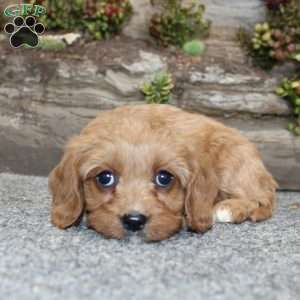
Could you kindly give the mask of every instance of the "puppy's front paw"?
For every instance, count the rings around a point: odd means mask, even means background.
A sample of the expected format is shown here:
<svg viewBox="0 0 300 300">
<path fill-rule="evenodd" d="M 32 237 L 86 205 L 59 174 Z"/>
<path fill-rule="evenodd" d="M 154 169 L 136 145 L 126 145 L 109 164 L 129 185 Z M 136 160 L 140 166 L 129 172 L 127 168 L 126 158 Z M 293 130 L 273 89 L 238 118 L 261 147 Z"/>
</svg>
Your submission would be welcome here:
<svg viewBox="0 0 300 300">
<path fill-rule="evenodd" d="M 214 212 L 214 218 L 213 216 L 214 222 L 215 223 L 231 223 L 233 222 L 233 218 L 232 211 L 227 207 L 218 207 Z"/>
<path fill-rule="evenodd" d="M 227 203 L 218 203 L 214 209 L 214 223 L 232 223 L 239 224 L 245 221 L 248 217 L 248 211 L 247 207 L 241 205 L 237 205 L 237 201 L 235 200 L 227 200 L 226 199 Z"/>
</svg>

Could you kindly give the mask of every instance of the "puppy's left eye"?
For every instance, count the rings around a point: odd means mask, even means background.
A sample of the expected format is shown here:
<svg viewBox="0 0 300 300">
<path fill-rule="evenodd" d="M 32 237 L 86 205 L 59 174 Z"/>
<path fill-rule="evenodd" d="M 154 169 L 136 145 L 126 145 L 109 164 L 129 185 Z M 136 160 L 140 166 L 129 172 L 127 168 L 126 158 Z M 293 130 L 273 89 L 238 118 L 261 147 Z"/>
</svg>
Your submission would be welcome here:
<svg viewBox="0 0 300 300">
<path fill-rule="evenodd" d="M 115 186 L 117 182 L 117 177 L 110 171 L 104 171 L 102 172 L 96 176 L 96 180 L 97 184 L 101 186 L 102 187 L 107 188 Z"/>
<path fill-rule="evenodd" d="M 174 176 L 172 174 L 165 170 L 160 170 L 155 176 L 155 183 L 157 186 L 165 188 L 169 186 L 172 182 L 174 178 Z"/>
</svg>

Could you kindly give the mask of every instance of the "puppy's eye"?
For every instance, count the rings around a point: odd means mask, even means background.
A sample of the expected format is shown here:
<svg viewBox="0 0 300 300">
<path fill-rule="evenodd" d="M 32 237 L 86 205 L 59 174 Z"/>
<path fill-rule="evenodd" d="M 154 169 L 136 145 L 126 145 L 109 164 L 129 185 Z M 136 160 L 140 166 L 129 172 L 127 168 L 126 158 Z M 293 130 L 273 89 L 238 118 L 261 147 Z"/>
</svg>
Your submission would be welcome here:
<svg viewBox="0 0 300 300">
<path fill-rule="evenodd" d="M 172 174 L 167 171 L 163 170 L 160 170 L 155 176 L 155 184 L 160 187 L 164 187 L 163 188 L 167 187 L 172 183 L 173 179 L 174 178 Z"/>
<path fill-rule="evenodd" d="M 110 171 L 104 171 L 102 172 L 96 176 L 96 181 L 99 186 L 106 188 L 112 187 L 116 185 L 117 181 L 117 177 Z"/>
</svg>

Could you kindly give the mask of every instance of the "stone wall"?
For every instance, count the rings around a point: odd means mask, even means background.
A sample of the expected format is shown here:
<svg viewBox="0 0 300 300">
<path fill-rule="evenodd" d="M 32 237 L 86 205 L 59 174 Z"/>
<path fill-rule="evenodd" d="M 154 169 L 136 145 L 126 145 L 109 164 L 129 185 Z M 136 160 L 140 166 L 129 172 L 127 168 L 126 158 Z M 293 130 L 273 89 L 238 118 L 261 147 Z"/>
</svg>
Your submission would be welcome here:
<svg viewBox="0 0 300 300">
<path fill-rule="evenodd" d="M 283 189 L 300 189 L 300 139 L 293 136 L 286 128 L 291 116 L 290 108 L 285 101 L 275 95 L 274 90 L 287 71 L 285 67 L 268 73 L 252 68 L 236 41 L 225 37 L 228 31 L 234 32 L 240 22 L 246 25 L 254 22 L 264 14 L 263 9 L 259 9 L 261 1 L 233 1 L 225 5 L 225 1 L 208 1 L 207 12 L 214 22 L 213 33 L 207 43 L 207 52 L 199 59 L 186 56 L 172 50 L 158 48 L 147 41 L 121 37 L 112 41 L 73 46 L 62 52 L 55 53 L 29 49 L 11 50 L 5 37 L 0 44 L 0 171 L 6 171 L 30 174 L 47 174 L 59 159 L 62 147 L 67 139 L 76 133 L 101 110 L 129 103 L 140 103 L 144 100 L 140 90 L 141 83 L 153 76 L 156 72 L 167 69 L 172 73 L 177 85 L 171 103 L 189 110 L 207 114 L 243 131 L 259 148 L 267 167 L 271 170 Z M 136 1 L 142 8 L 144 1 Z M 142 37 L 141 31 L 135 30 Z M 139 15 L 142 10 L 136 10 Z"/>
</svg>

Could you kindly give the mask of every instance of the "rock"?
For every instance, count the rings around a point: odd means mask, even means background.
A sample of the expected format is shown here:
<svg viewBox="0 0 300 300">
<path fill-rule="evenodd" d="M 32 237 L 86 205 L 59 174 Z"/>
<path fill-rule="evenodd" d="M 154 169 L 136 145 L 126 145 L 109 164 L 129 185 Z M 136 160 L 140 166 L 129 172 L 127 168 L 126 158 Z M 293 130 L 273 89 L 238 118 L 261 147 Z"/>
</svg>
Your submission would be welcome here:
<svg viewBox="0 0 300 300">
<path fill-rule="evenodd" d="M 53 40 L 55 43 L 55 41 L 63 43 L 69 46 L 73 44 L 80 39 L 82 35 L 79 33 L 68 33 L 66 34 L 54 34 L 56 35 L 50 34 L 45 34 L 40 38 L 45 39 L 51 41 Z"/>
<path fill-rule="evenodd" d="M 216 87 L 217 88 L 207 86 L 203 88 L 199 87 L 186 86 L 186 88 L 181 97 L 175 100 L 174 103 L 187 109 L 209 114 L 213 115 L 243 113 L 248 113 L 260 115 L 290 115 L 290 109 L 286 101 L 280 98 L 273 93 L 260 93 L 254 90 L 245 92 L 242 90 L 227 90 Z"/>
<path fill-rule="evenodd" d="M 203 71 L 193 71 L 189 73 L 188 82 L 191 84 L 186 83 L 183 93 L 173 102 L 188 109 L 215 115 L 227 113 L 234 113 L 238 112 L 245 113 L 265 115 L 290 115 L 290 108 L 287 102 L 274 93 L 280 81 L 276 78 L 268 77 L 269 78 L 262 77 L 262 74 L 250 70 L 245 75 L 245 71 L 233 73 L 227 71 L 216 64 L 204 67 Z"/>
<path fill-rule="evenodd" d="M 141 78 L 133 78 L 122 72 L 115 71 L 111 70 L 107 70 L 106 72 L 105 81 L 109 84 L 110 84 L 112 88 L 116 93 L 120 93 L 121 96 L 133 96 L 137 94 L 143 81 L 143 77 Z"/>
<path fill-rule="evenodd" d="M 148 26 L 153 10 L 153 8 L 149 0 L 132 0 L 130 1 L 133 7 L 133 15 L 128 25 L 124 28 L 123 33 L 127 36 L 137 39 L 149 39 L 149 33 Z"/>
<path fill-rule="evenodd" d="M 142 51 L 139 52 L 140 58 L 140 60 L 130 65 L 122 64 L 123 67 L 133 75 L 150 74 L 156 73 L 167 69 L 167 65 L 159 55 L 153 53 Z"/>
<path fill-rule="evenodd" d="M 81 38 L 81 34 L 79 33 L 66 33 L 68 34 L 61 35 L 62 40 L 66 42 L 67 45 L 71 45 Z"/>
<path fill-rule="evenodd" d="M 236 85 L 248 83 L 257 83 L 261 81 L 260 77 L 256 75 L 246 75 L 240 74 L 226 73 L 224 69 L 221 68 L 217 65 L 213 65 L 205 68 L 203 72 L 191 72 L 190 75 L 190 82 L 194 84 L 195 83 L 216 83 L 224 85 L 228 85 L 232 84 Z"/>
<path fill-rule="evenodd" d="M 63 49 L 67 46 L 69 46 L 73 44 L 78 41 L 81 37 L 81 33 L 68 33 L 64 34 L 44 34 L 44 35 L 40 37 L 39 47 L 45 50 L 59 50 Z"/>
<path fill-rule="evenodd" d="M 213 26 L 218 27 L 225 27 L 229 28 L 236 29 L 242 26 L 248 28 L 252 27 L 255 23 L 259 22 L 265 18 L 265 10 L 264 3 L 260 0 L 243 1 L 237 0 L 226 1 L 226 5 L 223 0 L 200 0 L 206 7 L 206 12 L 205 16 L 213 21 Z"/>
</svg>

